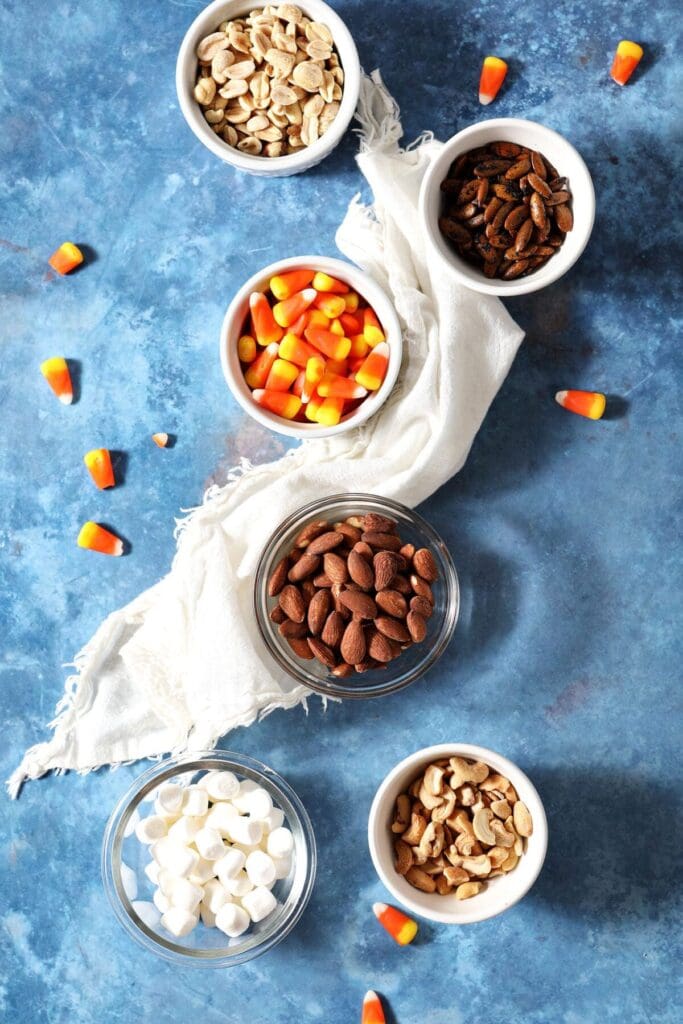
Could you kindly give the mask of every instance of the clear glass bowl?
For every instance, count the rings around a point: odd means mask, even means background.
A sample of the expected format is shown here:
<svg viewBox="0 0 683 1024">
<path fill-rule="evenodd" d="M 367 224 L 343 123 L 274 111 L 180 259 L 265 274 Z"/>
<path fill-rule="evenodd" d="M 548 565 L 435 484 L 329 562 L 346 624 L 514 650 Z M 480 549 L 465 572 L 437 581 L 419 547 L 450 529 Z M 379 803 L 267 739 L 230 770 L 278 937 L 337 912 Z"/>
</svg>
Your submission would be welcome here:
<svg viewBox="0 0 683 1024">
<path fill-rule="evenodd" d="M 134 782 L 115 807 L 105 830 L 102 852 L 102 873 L 105 890 L 118 920 L 131 937 L 146 949 L 169 961 L 186 966 L 225 967 L 243 963 L 266 952 L 286 937 L 300 919 L 311 895 L 316 872 L 317 856 L 312 824 L 300 799 L 284 779 L 266 765 L 244 755 L 226 751 L 215 750 L 169 759 L 149 769 Z M 184 784 L 198 781 L 203 774 L 213 770 L 229 770 L 242 779 L 252 779 L 269 792 L 275 806 L 284 812 L 286 825 L 295 837 L 291 873 L 272 888 L 279 907 L 264 920 L 251 926 L 245 934 L 231 940 L 219 929 L 205 927 L 202 921 L 187 937 L 176 939 L 161 927 L 159 912 L 152 901 L 154 886 L 143 871 L 151 860 L 149 847 L 139 842 L 134 833 L 136 822 L 151 812 L 154 796 L 160 784 L 172 781 Z"/>
<path fill-rule="evenodd" d="M 271 655 L 285 672 L 310 689 L 329 696 L 359 699 L 386 695 L 397 691 L 413 682 L 427 671 L 440 657 L 453 635 L 459 614 L 459 587 L 457 574 L 447 547 L 431 526 L 415 511 L 395 501 L 370 494 L 350 493 L 320 499 L 305 506 L 289 517 L 279 526 L 266 544 L 257 569 L 254 595 L 256 616 L 260 631 Z M 398 524 L 398 532 L 404 543 L 413 543 L 416 548 L 427 547 L 432 551 L 439 571 L 439 579 L 431 585 L 435 601 L 433 615 L 427 620 L 427 635 L 422 643 L 412 645 L 382 669 L 374 669 L 342 679 L 335 678 L 318 660 L 305 661 L 297 657 L 268 616 L 278 599 L 269 597 L 267 591 L 268 580 L 275 566 L 292 548 L 296 535 L 310 520 L 325 519 L 334 522 L 372 511 L 393 518 Z"/>
</svg>

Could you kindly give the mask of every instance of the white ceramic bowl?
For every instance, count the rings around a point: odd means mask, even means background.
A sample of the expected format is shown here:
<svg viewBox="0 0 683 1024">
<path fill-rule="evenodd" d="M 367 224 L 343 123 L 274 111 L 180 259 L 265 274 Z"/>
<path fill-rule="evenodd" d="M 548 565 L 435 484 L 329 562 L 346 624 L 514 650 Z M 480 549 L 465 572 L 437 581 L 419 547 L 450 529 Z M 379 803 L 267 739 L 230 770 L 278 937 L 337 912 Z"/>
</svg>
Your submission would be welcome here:
<svg viewBox="0 0 683 1024">
<path fill-rule="evenodd" d="M 478 292 L 506 297 L 534 292 L 556 281 L 568 271 L 578 259 L 588 243 L 595 217 L 595 195 L 591 176 L 580 154 L 563 136 L 539 123 L 515 118 L 499 118 L 480 122 L 461 131 L 446 142 L 424 177 L 420 197 L 420 216 L 425 234 L 431 247 L 460 283 Z M 453 161 L 463 153 L 495 141 L 508 141 L 529 147 L 546 156 L 561 175 L 568 177 L 572 198 L 574 225 L 556 254 L 529 276 L 508 281 L 488 278 L 476 267 L 460 257 L 440 231 L 438 223 L 444 197 L 440 187 Z"/>
<path fill-rule="evenodd" d="M 213 32 L 221 22 L 237 18 L 267 5 L 261 0 L 214 0 L 193 21 L 182 42 L 176 63 L 176 88 L 181 110 L 190 128 L 201 142 L 219 158 L 246 172 L 264 176 L 286 176 L 301 172 L 317 164 L 336 147 L 348 127 L 357 106 L 360 84 L 360 63 L 354 41 L 345 24 L 331 7 L 319 0 L 303 0 L 296 5 L 311 19 L 324 23 L 331 30 L 345 78 L 339 113 L 327 131 L 317 142 L 290 155 L 272 158 L 248 155 L 230 146 L 212 131 L 193 95 L 197 67 L 196 48 L 201 39 Z"/>
<path fill-rule="evenodd" d="M 470 924 L 498 915 L 518 902 L 532 887 L 541 870 L 546 854 L 548 836 L 546 816 L 538 793 L 528 778 L 515 764 L 496 752 L 479 746 L 455 743 L 437 745 L 420 750 L 401 761 L 386 777 L 376 793 L 369 815 L 368 838 L 372 860 L 380 879 L 395 899 L 412 913 L 436 922 L 447 924 Z M 416 889 L 395 871 L 390 825 L 396 799 L 429 763 L 437 758 L 459 756 L 473 760 L 481 760 L 511 781 L 521 799 L 529 809 L 533 824 L 533 834 L 527 841 L 527 847 L 513 871 L 488 881 L 482 893 L 461 902 L 452 895 L 428 894 Z"/>
<path fill-rule="evenodd" d="M 225 315 L 220 334 L 220 358 L 226 380 L 235 398 L 245 411 L 261 424 L 279 433 L 300 439 L 325 437 L 346 432 L 367 421 L 381 406 L 390 394 L 399 372 L 402 354 L 402 338 L 400 325 L 394 307 L 385 293 L 375 281 L 359 268 L 338 259 L 309 255 L 280 260 L 262 269 L 245 282 L 233 299 Z M 326 273 L 346 283 L 372 306 L 383 328 L 390 351 L 389 364 L 385 378 L 380 388 L 366 397 L 358 407 L 335 426 L 322 426 L 312 423 L 292 422 L 274 414 L 256 404 L 246 383 L 237 352 L 237 344 L 249 311 L 249 296 L 255 290 L 265 290 L 271 277 L 278 274 L 302 268 L 313 268 Z"/>
</svg>

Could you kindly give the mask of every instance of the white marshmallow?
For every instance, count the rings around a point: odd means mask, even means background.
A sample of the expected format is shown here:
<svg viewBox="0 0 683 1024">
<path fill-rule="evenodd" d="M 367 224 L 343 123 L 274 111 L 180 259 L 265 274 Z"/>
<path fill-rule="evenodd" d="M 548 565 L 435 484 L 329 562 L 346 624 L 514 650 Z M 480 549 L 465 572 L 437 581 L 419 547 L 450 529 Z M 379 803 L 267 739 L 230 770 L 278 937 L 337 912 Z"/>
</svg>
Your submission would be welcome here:
<svg viewBox="0 0 683 1024">
<path fill-rule="evenodd" d="M 239 783 L 239 791 L 231 799 L 236 808 L 242 813 L 248 813 L 248 798 L 250 794 L 259 788 L 258 783 L 250 779 L 246 779 Z"/>
<path fill-rule="evenodd" d="M 226 903 L 218 911 L 215 918 L 216 927 L 231 937 L 236 937 L 244 933 L 249 926 L 249 916 L 243 908 L 235 904 L 230 903 Z"/>
<path fill-rule="evenodd" d="M 168 897 L 161 889 L 157 888 L 153 895 L 153 902 L 162 915 L 166 913 L 171 908 L 171 902 Z"/>
<path fill-rule="evenodd" d="M 223 857 L 225 850 L 222 838 L 219 832 L 212 828 L 205 826 L 197 832 L 194 838 L 194 843 L 201 856 L 205 859 L 211 861 L 216 861 Z"/>
<path fill-rule="evenodd" d="M 276 879 L 276 869 L 273 860 L 267 853 L 259 850 L 250 853 L 246 860 L 245 868 L 250 881 L 256 886 L 269 887 L 273 885 Z"/>
<path fill-rule="evenodd" d="M 169 895 L 173 884 L 176 880 L 176 876 L 166 869 L 162 868 L 158 872 L 158 877 L 157 886 L 167 895 Z"/>
<path fill-rule="evenodd" d="M 190 912 L 194 912 L 203 898 L 204 894 L 203 888 L 195 885 L 185 878 L 177 878 L 172 886 L 169 895 L 171 904 L 175 907 L 179 907 Z"/>
<path fill-rule="evenodd" d="M 158 910 L 152 902 L 146 901 L 136 901 L 132 903 L 132 908 L 145 925 L 151 929 L 156 929 L 158 926 L 160 915 Z"/>
<path fill-rule="evenodd" d="M 167 836 L 155 843 L 152 849 L 154 858 L 162 868 L 164 868 L 177 877 L 186 877 L 195 870 L 199 862 L 199 856 L 197 852 L 179 843 Z"/>
<path fill-rule="evenodd" d="M 231 803 L 223 802 L 219 802 L 212 806 L 205 819 L 205 825 L 216 830 L 223 836 L 227 837 L 229 834 L 230 822 L 239 816 L 239 812 Z"/>
<path fill-rule="evenodd" d="M 183 937 L 189 934 L 194 928 L 198 921 L 198 916 L 180 907 L 171 907 L 162 917 L 161 922 L 164 927 L 168 931 L 175 937 Z"/>
<path fill-rule="evenodd" d="M 138 892 L 138 886 L 137 877 L 134 871 L 126 864 L 122 861 L 120 868 L 120 873 L 121 881 L 125 894 L 131 902 L 137 898 Z"/>
<path fill-rule="evenodd" d="M 231 878 L 226 878 L 223 884 L 230 895 L 239 898 L 243 897 L 252 890 L 254 886 L 245 871 L 240 871 L 237 875 Z"/>
<path fill-rule="evenodd" d="M 207 906 L 203 901 L 200 905 L 200 916 L 203 923 L 207 928 L 216 928 L 216 920 L 215 915 Z"/>
<path fill-rule="evenodd" d="M 267 852 L 274 858 L 281 858 L 289 856 L 293 850 L 294 844 L 293 836 L 290 830 L 284 827 L 280 827 L 271 832 L 268 837 L 267 844 Z"/>
<path fill-rule="evenodd" d="M 168 827 L 166 821 L 157 815 L 151 815 L 140 820 L 135 829 L 136 836 L 140 842 L 146 845 L 151 845 L 168 834 Z"/>
<path fill-rule="evenodd" d="M 277 901 L 274 895 L 265 887 L 260 886 L 255 888 L 241 899 L 242 905 L 253 922 L 257 923 L 265 918 L 276 909 Z"/>
<path fill-rule="evenodd" d="M 184 788 L 176 783 L 167 783 L 159 788 L 155 804 L 159 813 L 166 817 L 180 815 L 184 796 Z"/>
<path fill-rule="evenodd" d="M 236 877 L 245 866 L 246 858 L 243 852 L 234 848 L 229 848 L 221 859 L 215 863 L 215 871 L 217 876 L 221 883 L 225 886 L 227 881 Z"/>
<path fill-rule="evenodd" d="M 199 784 L 206 790 L 211 801 L 215 802 L 219 801 L 230 800 L 239 793 L 240 785 L 238 779 L 231 771 L 216 770 L 207 773 L 202 779 Z"/>
<path fill-rule="evenodd" d="M 204 887 L 203 905 L 206 905 L 214 914 L 227 902 L 231 901 L 228 892 L 218 879 L 211 879 Z"/>
<path fill-rule="evenodd" d="M 265 833 L 269 833 L 283 826 L 285 818 L 284 813 L 281 809 L 273 807 L 267 816 L 261 819 Z"/>
<path fill-rule="evenodd" d="M 147 864 L 144 870 L 147 877 L 154 886 L 158 885 L 160 869 L 156 861 L 152 860 L 149 864 Z"/>
<path fill-rule="evenodd" d="M 187 816 L 202 817 L 206 815 L 208 810 L 208 794 L 204 789 L 197 785 L 191 785 L 184 790 L 182 806 L 182 814 Z"/>
<path fill-rule="evenodd" d="M 203 825 L 203 819 L 200 817 L 187 817 L 183 816 L 170 826 L 168 833 L 170 838 L 184 845 L 188 845 L 193 842 L 194 838 Z"/>
<path fill-rule="evenodd" d="M 203 885 L 215 876 L 215 866 L 214 862 L 205 859 L 201 856 L 197 865 L 188 877 L 190 881 L 197 885 Z"/>
<path fill-rule="evenodd" d="M 240 793 L 233 799 L 233 803 L 241 813 L 248 814 L 252 817 L 258 819 L 264 819 L 270 812 L 273 808 L 272 798 L 266 790 L 254 784 L 249 788 L 242 788 L 247 785 L 243 782 L 240 786 Z"/>
<path fill-rule="evenodd" d="M 236 817 L 230 823 L 229 837 L 234 842 L 248 847 L 258 845 L 262 838 L 263 834 L 263 826 L 261 822 L 245 817 Z"/>
<path fill-rule="evenodd" d="M 273 858 L 275 866 L 276 876 L 276 880 L 287 878 L 291 870 L 292 862 L 291 857 L 284 857 L 282 858 Z"/>
</svg>

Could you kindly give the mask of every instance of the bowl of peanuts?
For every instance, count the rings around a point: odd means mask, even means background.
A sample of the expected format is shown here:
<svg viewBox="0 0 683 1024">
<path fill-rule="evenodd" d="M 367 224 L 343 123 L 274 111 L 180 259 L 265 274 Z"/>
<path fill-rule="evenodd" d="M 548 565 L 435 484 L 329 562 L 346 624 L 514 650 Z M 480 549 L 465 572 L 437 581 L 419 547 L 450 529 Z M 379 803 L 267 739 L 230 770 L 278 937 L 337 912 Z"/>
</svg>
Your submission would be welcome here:
<svg viewBox="0 0 683 1024">
<path fill-rule="evenodd" d="M 543 866 L 549 839 L 544 806 L 533 784 L 521 769 L 502 755 L 484 747 L 457 743 L 427 747 L 408 756 L 392 769 L 377 790 L 369 813 L 368 838 L 371 857 L 380 879 L 396 901 L 420 917 L 444 924 L 470 924 L 493 917 L 512 907 L 532 888 Z"/>
<path fill-rule="evenodd" d="M 477 292 L 507 297 L 534 292 L 558 280 L 576 263 L 588 243 L 595 218 L 595 196 L 591 176 L 580 154 L 562 135 L 540 124 L 522 119 L 503 118 L 483 121 L 462 130 L 446 142 L 424 177 L 420 195 L 420 219 L 431 248 L 460 283 Z"/>
<path fill-rule="evenodd" d="M 181 111 L 194 134 L 217 157 L 241 170 L 262 176 L 285 176 L 304 171 L 321 161 L 337 146 L 355 113 L 360 87 L 360 63 L 354 42 L 342 19 L 323 0 L 306 0 L 301 4 L 264 4 L 247 0 L 214 0 L 194 19 L 181 44 L 176 65 L 176 87 Z"/>
</svg>

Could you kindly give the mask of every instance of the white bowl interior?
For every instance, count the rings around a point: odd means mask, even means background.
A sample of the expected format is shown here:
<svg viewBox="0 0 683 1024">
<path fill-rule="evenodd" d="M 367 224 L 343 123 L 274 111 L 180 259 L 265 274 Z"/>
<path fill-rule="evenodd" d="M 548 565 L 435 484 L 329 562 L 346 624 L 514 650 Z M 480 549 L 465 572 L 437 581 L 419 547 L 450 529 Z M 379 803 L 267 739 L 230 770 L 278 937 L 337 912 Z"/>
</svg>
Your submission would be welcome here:
<svg viewBox="0 0 683 1024">
<path fill-rule="evenodd" d="M 220 356 L 225 377 L 233 395 L 247 413 L 263 425 L 282 434 L 300 439 L 325 437 L 345 432 L 368 420 L 382 405 L 390 393 L 399 373 L 402 353 L 402 338 L 400 325 L 392 303 L 377 283 L 361 270 L 346 262 L 332 258 L 309 255 L 281 260 L 263 269 L 249 279 L 236 294 L 225 315 L 220 335 Z M 389 364 L 385 378 L 380 388 L 366 397 L 360 405 L 336 426 L 328 427 L 312 423 L 291 422 L 258 406 L 253 399 L 238 358 L 237 343 L 249 311 L 249 296 L 253 291 L 266 289 L 270 278 L 276 274 L 304 268 L 315 268 L 345 282 L 372 306 L 384 330 L 390 351 Z"/>
<path fill-rule="evenodd" d="M 184 38 L 179 51 L 176 67 L 176 88 L 181 109 L 189 126 L 198 139 L 220 159 L 250 173 L 266 176 L 281 176 L 300 172 L 317 164 L 338 144 L 351 120 L 357 106 L 360 84 L 360 62 L 353 38 L 344 23 L 332 8 L 320 0 L 304 0 L 296 5 L 311 19 L 326 24 L 331 31 L 345 77 L 339 113 L 325 134 L 314 144 L 290 155 L 272 158 L 248 155 L 230 146 L 212 131 L 193 95 L 197 68 L 196 47 L 200 40 L 214 31 L 222 21 L 235 19 L 266 5 L 264 0 L 214 0 L 193 21 Z"/>
<path fill-rule="evenodd" d="M 461 744 L 444 744 L 419 751 L 400 762 L 389 774 L 378 789 L 370 811 L 368 830 L 369 847 L 375 868 L 382 882 L 397 901 L 414 914 L 444 924 L 469 924 L 495 916 L 518 902 L 533 885 L 542 867 L 547 847 L 547 822 L 540 797 L 527 776 L 509 760 L 490 750 L 477 746 Z M 533 822 L 533 834 L 527 841 L 526 849 L 515 868 L 509 873 L 489 880 L 481 893 L 467 900 L 459 900 L 453 895 L 428 894 L 416 889 L 394 870 L 393 835 L 390 830 L 395 800 L 432 760 L 455 755 L 484 762 L 511 781 L 522 801 L 528 806 Z"/>
<path fill-rule="evenodd" d="M 504 297 L 536 291 L 558 279 L 574 264 L 584 250 L 592 230 L 595 213 L 595 197 L 591 176 L 580 154 L 562 135 L 540 124 L 520 119 L 504 118 L 480 122 L 460 132 L 445 143 L 442 151 L 430 167 L 423 182 L 420 200 L 421 217 L 428 239 L 440 258 L 463 284 L 477 291 Z M 440 231 L 438 223 L 444 198 L 440 186 L 454 160 L 463 153 L 495 141 L 509 141 L 535 149 L 548 158 L 560 175 L 567 177 L 572 195 L 574 225 L 561 248 L 541 267 L 527 277 L 508 281 L 486 278 L 480 270 L 460 257 Z"/>
</svg>

